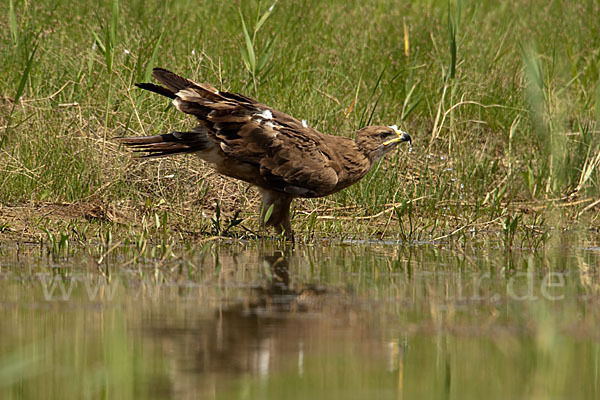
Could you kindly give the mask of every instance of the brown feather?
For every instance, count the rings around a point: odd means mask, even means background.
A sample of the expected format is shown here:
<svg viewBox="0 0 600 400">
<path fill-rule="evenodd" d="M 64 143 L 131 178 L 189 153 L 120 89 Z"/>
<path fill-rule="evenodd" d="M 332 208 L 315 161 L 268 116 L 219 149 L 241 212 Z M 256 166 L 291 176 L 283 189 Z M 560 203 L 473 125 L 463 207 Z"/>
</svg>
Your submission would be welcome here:
<svg viewBox="0 0 600 400">
<path fill-rule="evenodd" d="M 197 86 L 194 82 L 162 68 L 154 68 L 152 74 L 153 77 L 175 93 L 185 88 L 190 87 Z"/>
</svg>

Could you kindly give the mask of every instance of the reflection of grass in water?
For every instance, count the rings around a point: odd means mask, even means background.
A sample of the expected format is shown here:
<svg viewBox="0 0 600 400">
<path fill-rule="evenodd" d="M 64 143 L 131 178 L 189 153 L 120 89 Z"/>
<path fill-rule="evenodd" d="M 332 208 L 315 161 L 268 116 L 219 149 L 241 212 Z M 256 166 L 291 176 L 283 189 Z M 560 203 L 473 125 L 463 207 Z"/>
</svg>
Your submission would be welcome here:
<svg viewBox="0 0 600 400">
<path fill-rule="evenodd" d="M 528 337 L 501 336 L 496 338 L 482 337 L 466 337 L 444 334 L 437 337 L 404 337 L 399 352 L 386 354 L 358 353 L 356 343 L 351 341 L 339 341 L 330 348 L 316 348 L 313 353 L 306 352 L 302 358 L 302 369 L 298 368 L 298 354 L 290 355 L 288 364 L 271 369 L 268 375 L 250 374 L 238 378 L 231 390 L 231 383 L 222 382 L 224 389 L 216 399 L 259 398 L 286 399 L 361 399 L 374 398 L 381 399 L 450 398 L 473 399 L 542 398 L 567 398 L 580 399 L 597 398 L 599 393 L 597 364 L 600 353 L 600 346 L 592 341 L 579 342 L 570 338 L 554 342 L 551 352 L 540 352 L 536 345 L 536 340 Z M 386 343 L 380 343 L 381 348 L 387 348 Z"/>
<path fill-rule="evenodd" d="M 43 355 L 35 350 L 38 346 L 32 344 L 27 347 L 19 348 L 0 356 L 0 392 L 9 392 L 12 387 L 23 385 L 27 381 L 31 381 L 45 372 L 38 366 L 41 364 Z"/>
<path fill-rule="evenodd" d="M 132 340 L 121 311 L 112 310 L 98 311 L 89 310 L 89 314 L 53 310 L 54 316 L 42 317 L 38 314 L 31 315 L 24 311 L 22 322 L 31 326 L 32 330 L 24 330 L 16 341 L 30 344 L 19 346 L 12 342 L 12 351 L 0 356 L 0 389 L 3 399 L 20 398 L 51 398 L 62 399 L 107 398 L 131 399 L 146 398 L 163 398 L 169 389 L 165 382 L 168 377 L 165 373 L 163 361 L 154 348 L 145 346 L 143 342 Z M 101 323 L 102 329 L 96 331 L 82 330 L 80 324 L 89 324 L 92 320 Z M 1 329 L 4 341 L 9 334 Z M 3 325 L 12 321 L 3 321 Z"/>
<path fill-rule="evenodd" d="M 11 282 L 0 280 L 0 293 L 10 302 L 25 298 L 18 309 L 0 308 L 0 386 L 10 397 L 99 398 L 138 398 L 167 397 L 171 388 L 188 394 L 201 389 L 223 398 L 374 398 L 397 398 L 400 385 L 404 398 L 597 398 L 599 344 L 593 343 L 599 322 L 597 252 L 584 249 L 548 249 L 538 254 L 515 250 L 508 252 L 494 246 L 453 250 L 439 246 L 297 246 L 289 261 L 289 279 L 297 291 L 308 284 L 326 289 L 308 313 L 282 313 L 278 307 L 273 318 L 267 305 L 252 311 L 253 297 L 267 292 L 276 270 L 269 271 L 257 246 L 211 244 L 193 253 L 181 248 L 182 259 L 150 259 L 144 264 L 121 268 L 121 261 L 137 257 L 138 247 L 117 248 L 105 258 L 113 281 L 131 273 L 142 282 L 149 282 L 144 295 L 134 298 L 123 285 L 117 292 L 116 304 L 107 301 L 88 302 L 84 288 L 75 289 L 71 302 L 42 301 L 41 288 L 27 286 L 32 274 L 60 268 L 65 278 L 98 274 L 95 255 L 92 270 L 82 266 L 80 248 L 74 248 L 60 267 L 42 267 L 26 270 L 18 266 L 4 269 L 22 278 Z M 507 295 L 510 279 L 531 271 L 534 300 L 513 300 Z M 565 272 L 565 287 L 551 293 L 566 296 L 562 301 L 545 301 L 539 284 L 547 272 Z M 48 262 L 32 261 L 21 251 L 21 261 L 28 265 L 51 264 L 52 257 L 36 248 L 35 254 Z M 527 276 L 521 276 L 513 288 L 518 297 L 528 294 Z M 277 253 L 275 243 L 266 243 L 267 254 Z M 475 281 L 486 271 L 491 273 L 478 287 Z M 151 343 L 144 335 L 154 329 Z M 186 290 L 198 290 L 188 299 Z M 463 299 L 457 298 L 461 284 Z M 27 301 L 37 306 L 28 310 Z M 102 243 L 100 252 L 110 246 Z M 156 295 L 150 283 L 157 284 Z M 482 299 L 470 300 L 476 293 Z M 582 300 L 581 293 L 592 296 Z"/>
</svg>

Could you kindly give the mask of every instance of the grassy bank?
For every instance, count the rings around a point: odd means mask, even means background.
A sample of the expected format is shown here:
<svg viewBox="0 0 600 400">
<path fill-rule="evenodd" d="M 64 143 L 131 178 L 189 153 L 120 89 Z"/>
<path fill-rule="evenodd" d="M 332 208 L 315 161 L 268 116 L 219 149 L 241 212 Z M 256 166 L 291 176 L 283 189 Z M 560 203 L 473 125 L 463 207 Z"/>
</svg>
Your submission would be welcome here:
<svg viewBox="0 0 600 400">
<path fill-rule="evenodd" d="M 39 235 L 46 229 L 54 235 L 91 230 L 91 237 L 113 232 L 140 238 L 141 234 L 196 236 L 231 234 L 243 235 L 256 228 L 257 193 L 243 184 L 219 177 L 193 156 L 139 162 L 109 139 L 114 136 L 161 133 L 193 126 L 194 121 L 167 107 L 167 102 L 133 88 L 133 82 L 148 81 L 152 66 L 161 66 L 228 90 L 245 93 L 307 122 L 323 132 L 346 135 L 367 124 L 400 124 L 414 139 L 412 152 L 402 149 L 385 160 L 362 182 L 331 197 L 296 202 L 294 225 L 300 237 L 308 238 L 331 233 L 427 240 L 475 231 L 498 230 L 508 242 L 517 233 L 535 242 L 551 229 L 578 221 L 590 224 L 598 218 L 600 146 L 600 26 L 598 1 L 515 2 L 375 1 L 281 1 L 269 12 L 272 3 L 175 1 L 33 2 L 10 0 L 0 4 L 0 94 L 0 233 Z M 228 230 L 236 210 L 245 222 Z M 248 32 L 246 40 L 241 17 Z"/>
</svg>

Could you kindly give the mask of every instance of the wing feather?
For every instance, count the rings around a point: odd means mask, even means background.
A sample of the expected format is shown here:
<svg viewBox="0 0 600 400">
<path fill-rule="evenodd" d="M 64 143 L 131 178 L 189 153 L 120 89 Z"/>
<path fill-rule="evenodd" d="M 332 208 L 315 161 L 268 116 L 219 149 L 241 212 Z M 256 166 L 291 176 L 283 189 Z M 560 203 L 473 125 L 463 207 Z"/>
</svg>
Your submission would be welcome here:
<svg viewBox="0 0 600 400">
<path fill-rule="evenodd" d="M 238 94 L 219 91 L 207 83 L 199 84 L 166 70 L 156 68 L 153 72 L 154 77 L 175 95 L 174 105 L 182 112 L 194 115 L 207 130 L 207 137 L 219 144 L 220 149 L 228 156 L 257 167 L 264 181 L 271 189 L 307 197 L 316 197 L 325 195 L 334 191 L 339 179 L 340 166 L 325 154 L 330 151 L 325 136 L 306 126 L 296 119 L 286 114 L 270 108 L 248 97 Z"/>
</svg>

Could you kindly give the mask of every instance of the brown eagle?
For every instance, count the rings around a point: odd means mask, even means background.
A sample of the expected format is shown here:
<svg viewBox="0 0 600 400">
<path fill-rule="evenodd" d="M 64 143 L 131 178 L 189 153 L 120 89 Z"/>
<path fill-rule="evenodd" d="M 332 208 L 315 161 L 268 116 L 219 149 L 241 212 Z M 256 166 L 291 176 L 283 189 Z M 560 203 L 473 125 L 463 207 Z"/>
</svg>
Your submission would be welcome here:
<svg viewBox="0 0 600 400">
<path fill-rule="evenodd" d="M 160 157 L 183 153 L 193 153 L 213 166 L 218 173 L 256 185 L 262 194 L 262 204 L 260 214 L 261 225 L 273 226 L 278 234 L 284 233 L 287 239 L 294 240 L 290 217 L 290 204 L 295 197 L 315 198 L 330 195 L 355 183 L 365 176 L 376 161 L 396 147 L 400 142 L 411 141 L 410 135 L 394 126 L 368 126 L 357 131 L 354 139 L 320 133 L 298 120 L 241 94 L 220 91 L 207 83 L 196 83 L 162 68 L 154 68 L 152 76 L 164 86 L 147 83 L 135 84 L 139 87 L 173 99 L 172 103 L 179 111 L 196 116 L 200 125 L 187 132 L 174 132 L 152 136 L 116 138 L 123 144 L 146 153 L 145 157 Z"/>
</svg>

